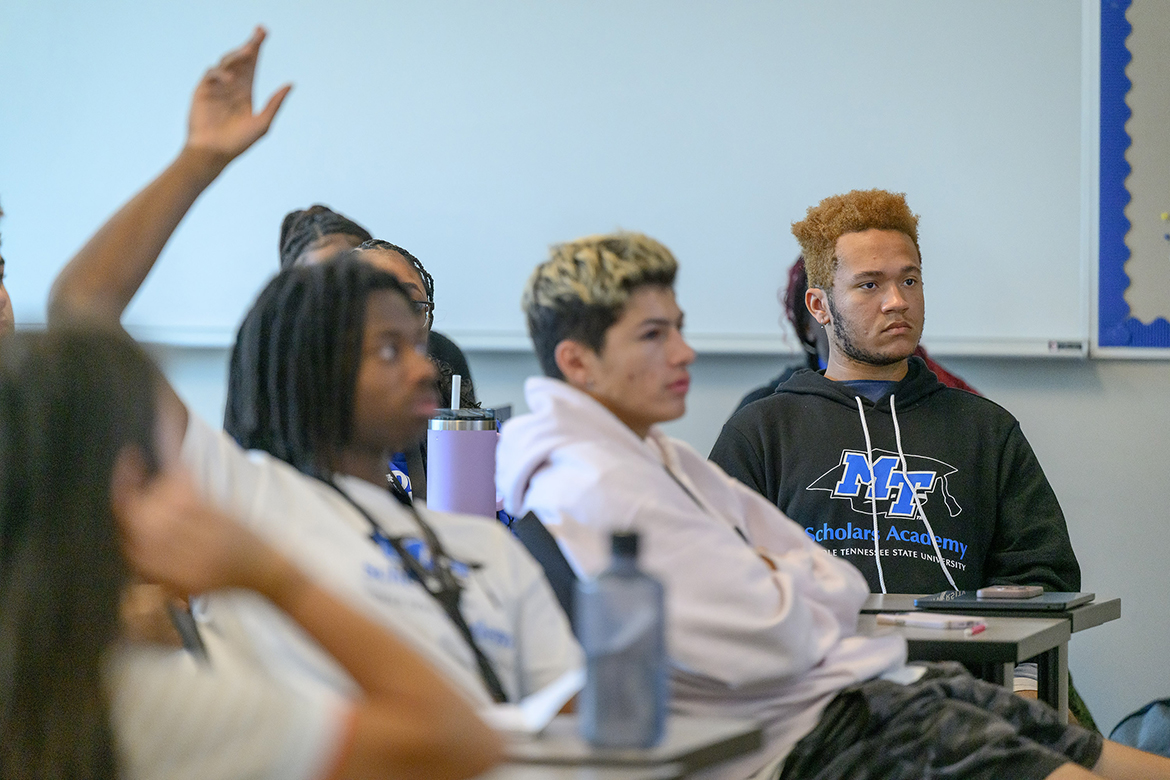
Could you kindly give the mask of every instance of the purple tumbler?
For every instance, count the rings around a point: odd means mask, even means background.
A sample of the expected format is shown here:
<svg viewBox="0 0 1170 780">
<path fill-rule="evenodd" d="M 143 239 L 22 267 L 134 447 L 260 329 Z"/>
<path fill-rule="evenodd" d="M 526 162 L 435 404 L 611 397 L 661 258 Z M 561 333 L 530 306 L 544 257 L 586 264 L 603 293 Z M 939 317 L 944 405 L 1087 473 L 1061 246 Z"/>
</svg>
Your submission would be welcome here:
<svg viewBox="0 0 1170 780">
<path fill-rule="evenodd" d="M 496 518 L 495 467 L 495 451 L 498 438 L 495 414 L 492 409 L 439 409 L 430 420 L 427 441 L 427 508 L 444 511 Z"/>
</svg>

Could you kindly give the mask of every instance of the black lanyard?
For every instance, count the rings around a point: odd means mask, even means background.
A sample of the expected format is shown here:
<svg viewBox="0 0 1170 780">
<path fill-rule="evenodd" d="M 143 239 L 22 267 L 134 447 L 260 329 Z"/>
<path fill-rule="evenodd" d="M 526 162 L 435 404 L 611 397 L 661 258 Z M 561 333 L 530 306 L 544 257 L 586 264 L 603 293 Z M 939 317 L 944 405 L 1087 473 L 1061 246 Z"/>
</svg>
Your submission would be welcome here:
<svg viewBox="0 0 1170 780">
<path fill-rule="evenodd" d="M 391 488 L 391 493 L 411 514 L 421 530 L 431 557 L 431 566 L 429 570 L 403 546 L 401 538 L 388 535 L 367 511 L 331 480 L 322 480 L 333 488 L 368 521 L 371 529 L 369 539 L 385 552 L 393 551 L 403 563 L 410 577 L 427 591 L 442 607 L 474 653 L 483 682 L 497 703 L 507 702 L 507 696 L 490 660 L 476 642 L 460 608 L 463 587 L 452 571 L 450 556 L 446 553 L 433 529 L 423 520 L 404 491 L 399 486 L 399 493 Z M 390 477 L 391 486 L 398 487 L 397 479 Z"/>
</svg>

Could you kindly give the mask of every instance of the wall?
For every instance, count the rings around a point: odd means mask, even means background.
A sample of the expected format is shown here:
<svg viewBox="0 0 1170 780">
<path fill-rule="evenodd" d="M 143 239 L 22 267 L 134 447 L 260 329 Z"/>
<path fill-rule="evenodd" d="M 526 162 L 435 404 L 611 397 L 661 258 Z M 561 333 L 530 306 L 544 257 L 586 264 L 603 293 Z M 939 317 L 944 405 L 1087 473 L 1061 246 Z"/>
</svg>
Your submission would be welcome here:
<svg viewBox="0 0 1170 780">
<path fill-rule="evenodd" d="M 1170 471 L 1170 405 L 1166 404 L 1170 365 L 1164 362 L 977 359 L 952 359 L 945 364 L 1017 416 L 1063 505 L 1083 572 L 1084 587 L 1102 597 L 1122 597 L 1122 620 L 1076 635 L 1070 646 L 1070 664 L 1078 686 L 1103 730 L 1111 729 L 1121 717 L 1153 698 L 1170 695 L 1170 669 L 1165 662 L 1165 648 L 1170 645 L 1170 595 L 1165 558 L 1170 549 L 1170 509 L 1164 496 Z M 688 415 L 667 428 L 705 454 L 743 393 L 774 376 L 788 357 L 701 355 L 694 368 Z M 204 417 L 220 420 L 227 353 L 221 349 L 156 348 L 156 354 L 184 397 Z M 511 402 L 523 411 L 522 387 L 525 377 L 539 372 L 535 359 L 530 353 L 479 352 L 468 355 L 481 397 L 488 405 Z"/>
</svg>

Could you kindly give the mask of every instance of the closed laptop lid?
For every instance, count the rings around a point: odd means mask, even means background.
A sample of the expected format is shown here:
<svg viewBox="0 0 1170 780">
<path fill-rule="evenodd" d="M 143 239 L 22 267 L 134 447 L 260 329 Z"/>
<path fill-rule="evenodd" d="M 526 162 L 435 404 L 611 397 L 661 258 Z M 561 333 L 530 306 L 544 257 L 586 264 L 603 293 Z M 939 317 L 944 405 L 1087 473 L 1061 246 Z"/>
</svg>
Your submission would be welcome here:
<svg viewBox="0 0 1170 780">
<path fill-rule="evenodd" d="M 1062 611 L 1091 602 L 1095 597 L 1095 593 L 1067 592 L 1047 592 L 1035 597 L 1020 599 L 994 599 L 978 598 L 975 591 L 948 591 L 914 599 L 914 605 L 920 609 L 936 609 L 943 610 L 960 609 L 964 611 L 1009 611 L 1032 612 Z"/>
</svg>

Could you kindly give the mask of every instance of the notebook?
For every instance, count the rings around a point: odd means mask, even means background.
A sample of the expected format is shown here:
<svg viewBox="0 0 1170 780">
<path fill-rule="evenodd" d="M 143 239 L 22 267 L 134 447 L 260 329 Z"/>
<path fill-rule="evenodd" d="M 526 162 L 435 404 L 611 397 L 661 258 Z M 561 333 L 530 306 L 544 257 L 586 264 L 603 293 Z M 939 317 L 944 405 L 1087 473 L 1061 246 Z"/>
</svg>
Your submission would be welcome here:
<svg viewBox="0 0 1170 780">
<path fill-rule="evenodd" d="M 1095 597 L 1095 593 L 1063 592 L 1047 592 L 1035 597 L 1023 599 L 981 599 L 976 596 L 976 591 L 948 591 L 914 599 L 916 608 L 923 609 L 954 610 L 959 612 L 992 611 L 1012 611 L 1029 612 L 1064 611 L 1091 602 Z"/>
</svg>

